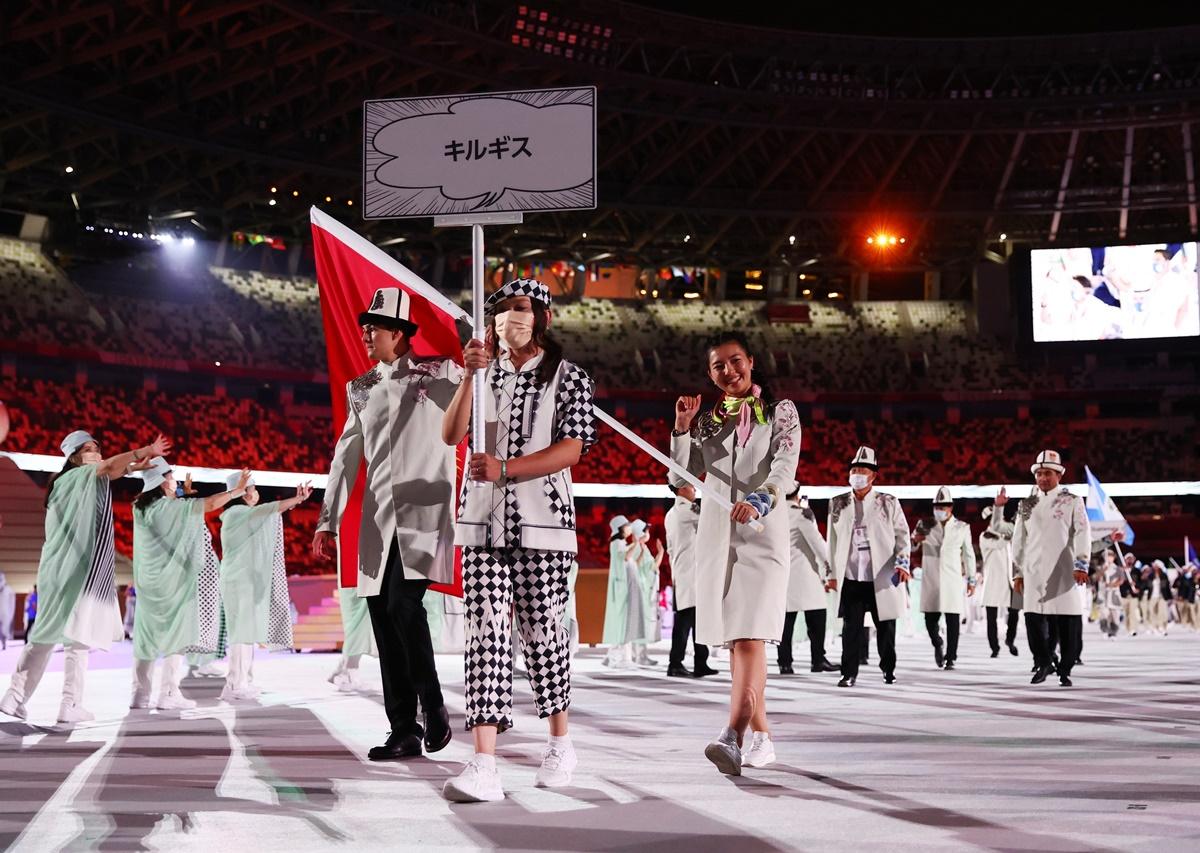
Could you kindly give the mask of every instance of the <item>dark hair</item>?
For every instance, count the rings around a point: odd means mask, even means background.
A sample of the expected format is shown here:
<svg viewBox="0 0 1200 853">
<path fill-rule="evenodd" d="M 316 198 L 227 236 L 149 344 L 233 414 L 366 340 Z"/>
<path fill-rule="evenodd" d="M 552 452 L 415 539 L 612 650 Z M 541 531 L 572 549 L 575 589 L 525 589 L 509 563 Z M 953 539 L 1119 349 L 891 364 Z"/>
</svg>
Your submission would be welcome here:
<svg viewBox="0 0 1200 853">
<path fill-rule="evenodd" d="M 1093 288 L 1093 283 L 1089 277 L 1082 275 L 1073 276 L 1073 280 L 1089 290 Z"/>
<path fill-rule="evenodd" d="M 549 307 L 539 299 L 530 298 L 534 321 L 532 341 L 544 352 L 544 356 L 536 371 L 538 385 L 545 385 L 554 377 L 563 359 L 563 350 L 561 345 L 549 332 Z M 487 317 L 487 342 L 494 346 L 496 338 L 495 331 L 495 312 Z"/>
<path fill-rule="evenodd" d="M 52 475 L 47 484 L 46 493 L 44 503 L 44 508 L 48 508 L 50 503 L 51 493 L 56 481 L 69 471 L 82 466 L 79 460 L 79 453 L 77 452 L 68 457 L 60 471 Z"/>
<path fill-rule="evenodd" d="M 749 358 L 754 359 L 755 355 L 746 337 L 739 332 L 725 331 L 710 338 L 705 345 L 705 357 L 707 370 L 707 361 L 713 350 L 727 344 L 734 344 L 740 347 Z M 761 380 L 762 372 L 752 371 L 752 382 L 761 388 L 761 400 L 768 405 L 776 401 L 766 382 Z"/>
<path fill-rule="evenodd" d="M 147 492 L 144 492 L 137 497 L 134 502 L 134 508 L 143 512 L 147 511 L 155 502 L 167 496 L 162 489 L 160 483 L 160 486 Z"/>
</svg>

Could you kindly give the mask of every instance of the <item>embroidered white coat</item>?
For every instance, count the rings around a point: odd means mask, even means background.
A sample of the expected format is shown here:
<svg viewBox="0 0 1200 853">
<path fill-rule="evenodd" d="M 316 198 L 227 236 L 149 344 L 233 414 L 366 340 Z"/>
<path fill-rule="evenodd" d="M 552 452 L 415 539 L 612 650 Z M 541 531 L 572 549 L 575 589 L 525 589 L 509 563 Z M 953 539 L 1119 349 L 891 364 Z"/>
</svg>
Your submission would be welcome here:
<svg viewBox="0 0 1200 853">
<path fill-rule="evenodd" d="M 696 544 L 699 516 L 692 503 L 678 496 L 674 505 L 666 514 L 664 521 L 667 551 L 669 556 L 675 607 L 680 610 L 696 606 Z"/>
<path fill-rule="evenodd" d="M 779 400 L 769 412 L 766 425 L 755 422 L 745 448 L 736 444 L 736 418 L 726 418 L 723 424 L 714 424 L 711 410 L 700 413 L 689 435 L 673 436 L 671 449 L 674 461 L 697 476 L 706 476 L 705 486 L 736 503 L 755 491 L 768 491 L 775 497 L 775 506 L 761 521 L 765 529 L 761 533 L 731 520 L 729 512 L 712 501 L 702 501 L 696 548 L 696 641 L 706 645 L 721 645 L 740 639 L 778 641 L 782 638 L 789 571 L 789 520 L 784 496 L 794 481 L 800 448 L 801 430 L 796 408 L 790 400 Z"/>
<path fill-rule="evenodd" d="M 976 567 L 976 560 L 969 523 L 951 517 L 945 524 L 935 523 L 922 543 L 921 611 L 927 613 L 962 613 L 968 577 L 973 584 Z"/>
<path fill-rule="evenodd" d="M 1014 528 L 1013 523 L 1004 521 L 1002 508 L 995 507 L 987 530 L 979 537 L 979 546 L 982 554 L 983 602 L 984 607 L 1010 608 L 1012 600 L 1012 553 L 1011 544 Z M 987 536 L 989 532 L 996 536 Z"/>
<path fill-rule="evenodd" d="M 820 532 L 812 509 L 794 505 L 789 502 L 787 508 L 790 524 L 790 569 L 786 608 L 787 612 L 799 612 L 811 610 L 824 610 L 827 606 L 826 580 L 834 577 L 829 563 L 826 543 Z"/>
<path fill-rule="evenodd" d="M 337 532 L 362 460 L 367 465 L 358 548 L 358 596 L 367 597 L 379 594 L 392 541 L 398 544 L 406 579 L 426 579 L 439 584 L 453 581 L 455 448 L 446 446 L 440 437 L 443 415 L 464 375 L 462 368 L 450 360 L 421 361 L 404 356 L 390 367 L 381 363 L 347 384 L 347 419 L 334 452 L 317 530 Z"/>
<path fill-rule="evenodd" d="M 1027 612 L 1051 615 L 1084 615 L 1085 601 L 1080 585 L 1076 584 L 1073 573 L 1076 569 L 1086 571 L 1091 551 L 1091 536 L 1084 500 L 1063 487 L 1047 495 L 1035 487 L 1031 496 L 1021 501 L 1013 537 L 1013 576 L 1023 578 L 1023 605 Z"/>
<path fill-rule="evenodd" d="M 880 620 L 895 620 L 908 611 L 907 592 L 904 583 L 893 585 L 892 577 L 900 567 L 908 572 L 910 564 L 910 530 L 899 501 L 894 496 L 871 489 L 863 501 L 863 519 L 867 534 L 875 577 L 874 583 L 877 611 Z M 840 616 L 841 595 L 853 544 L 854 513 L 852 492 L 847 492 L 832 498 L 827 526 L 828 553 L 838 584 L 838 607 Z"/>
</svg>

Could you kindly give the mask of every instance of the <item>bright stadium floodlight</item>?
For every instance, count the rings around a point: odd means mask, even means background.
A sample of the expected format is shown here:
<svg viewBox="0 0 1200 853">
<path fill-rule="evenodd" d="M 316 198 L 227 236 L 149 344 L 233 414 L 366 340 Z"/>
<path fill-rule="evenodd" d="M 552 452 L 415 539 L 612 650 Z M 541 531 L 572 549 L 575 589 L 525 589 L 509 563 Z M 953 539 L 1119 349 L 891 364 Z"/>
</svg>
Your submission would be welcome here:
<svg viewBox="0 0 1200 853">
<path fill-rule="evenodd" d="M 194 247 L 195 243 L 195 239 L 191 236 L 187 236 L 182 239 L 181 243 L 183 247 L 188 248 Z"/>
</svg>

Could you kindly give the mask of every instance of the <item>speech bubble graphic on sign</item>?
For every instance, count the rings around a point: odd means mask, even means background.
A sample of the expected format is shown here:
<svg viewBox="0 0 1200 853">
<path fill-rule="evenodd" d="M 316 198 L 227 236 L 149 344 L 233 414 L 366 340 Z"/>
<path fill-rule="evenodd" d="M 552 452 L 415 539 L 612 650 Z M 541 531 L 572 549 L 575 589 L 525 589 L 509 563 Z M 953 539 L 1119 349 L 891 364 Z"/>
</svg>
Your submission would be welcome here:
<svg viewBox="0 0 1200 853">
<path fill-rule="evenodd" d="M 595 208 L 595 88 L 588 87 L 432 98 L 415 98 L 365 102 L 364 111 L 366 150 L 364 161 L 364 218 L 386 218 L 492 212 L 586 209 Z"/>
</svg>

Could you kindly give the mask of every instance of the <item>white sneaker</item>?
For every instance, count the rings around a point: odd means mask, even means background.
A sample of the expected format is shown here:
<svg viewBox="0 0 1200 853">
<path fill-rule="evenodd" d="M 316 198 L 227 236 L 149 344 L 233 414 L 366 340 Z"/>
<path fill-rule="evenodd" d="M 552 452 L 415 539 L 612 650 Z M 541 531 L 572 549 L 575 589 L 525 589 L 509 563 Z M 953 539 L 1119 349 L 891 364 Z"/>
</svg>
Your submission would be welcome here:
<svg viewBox="0 0 1200 853">
<path fill-rule="evenodd" d="M 726 727 L 718 737 L 705 748 L 705 757 L 715 765 L 722 774 L 734 776 L 741 776 L 742 753 L 736 742 L 736 733 Z"/>
<path fill-rule="evenodd" d="M 505 797 L 498 770 L 485 767 L 471 759 L 458 776 L 445 782 L 442 793 L 443 797 L 450 802 L 462 803 L 502 801 Z"/>
<path fill-rule="evenodd" d="M 27 710 L 24 702 L 18 700 L 15 693 L 11 690 L 8 690 L 0 702 L 0 713 L 23 720 L 27 719 Z"/>
<path fill-rule="evenodd" d="M 161 694 L 156 707 L 160 710 L 187 710 L 195 708 L 198 704 L 193 700 L 188 699 L 178 692 L 173 691 Z"/>
<path fill-rule="evenodd" d="M 776 761 L 776 755 L 770 733 L 762 732 L 754 732 L 749 750 L 742 754 L 742 765 L 759 768 L 768 766 Z"/>
<path fill-rule="evenodd" d="M 96 718 L 90 711 L 77 704 L 67 704 L 63 703 L 60 707 L 58 715 L 58 723 L 70 723 L 88 722 L 92 721 Z"/>
<path fill-rule="evenodd" d="M 153 706 L 150 700 L 149 696 L 143 696 L 135 694 L 131 700 L 130 709 L 140 710 L 143 709 L 151 709 Z"/>
<path fill-rule="evenodd" d="M 199 677 L 225 677 L 228 673 L 227 667 L 218 661 L 211 661 L 195 669 L 195 675 Z"/>
<path fill-rule="evenodd" d="M 329 680 L 340 693 L 357 693 L 362 687 L 361 681 L 351 671 L 347 671 L 335 673 Z"/>
<path fill-rule="evenodd" d="M 557 747 L 547 745 L 543 751 L 543 760 L 536 776 L 535 787 L 542 788 L 558 788 L 570 785 L 573 772 L 579 762 L 573 746 Z"/>
</svg>

